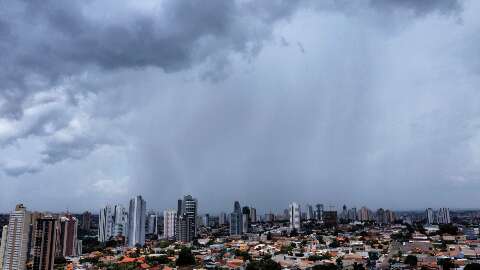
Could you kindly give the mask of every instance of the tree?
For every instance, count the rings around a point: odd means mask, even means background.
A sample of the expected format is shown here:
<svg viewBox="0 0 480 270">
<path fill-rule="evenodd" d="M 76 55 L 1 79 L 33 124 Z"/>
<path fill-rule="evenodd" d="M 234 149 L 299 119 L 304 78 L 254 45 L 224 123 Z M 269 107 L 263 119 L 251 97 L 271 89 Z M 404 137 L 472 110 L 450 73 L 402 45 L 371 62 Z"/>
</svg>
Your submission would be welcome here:
<svg viewBox="0 0 480 270">
<path fill-rule="evenodd" d="M 408 255 L 405 259 L 404 263 L 409 265 L 413 267 L 415 267 L 417 265 L 418 261 L 417 257 L 414 255 Z"/>
<path fill-rule="evenodd" d="M 191 252 L 191 251 L 189 248 L 183 247 L 180 252 L 179 255 L 178 259 L 176 261 L 176 265 L 179 266 L 186 266 L 193 265 L 196 263 L 195 258 Z"/>
<path fill-rule="evenodd" d="M 451 259 L 449 258 L 444 258 L 446 259 L 442 259 L 438 261 L 438 265 L 442 266 L 443 270 L 452 269 L 456 268 L 455 267 L 455 266 Z"/>
<path fill-rule="evenodd" d="M 281 270 L 281 268 L 280 264 L 276 262 L 269 258 L 270 259 L 263 259 L 259 261 L 253 261 L 248 264 L 246 268 L 246 270 Z"/>
</svg>

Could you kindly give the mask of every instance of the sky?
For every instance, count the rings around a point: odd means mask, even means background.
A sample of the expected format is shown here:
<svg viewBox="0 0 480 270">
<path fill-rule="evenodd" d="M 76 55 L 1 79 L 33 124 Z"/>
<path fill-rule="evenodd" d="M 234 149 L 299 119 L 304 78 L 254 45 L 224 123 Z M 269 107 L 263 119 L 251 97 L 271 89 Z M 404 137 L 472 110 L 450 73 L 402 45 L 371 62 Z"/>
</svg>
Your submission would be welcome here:
<svg viewBox="0 0 480 270">
<path fill-rule="evenodd" d="M 231 211 L 234 201 L 256 207 L 258 214 L 285 209 L 290 201 L 338 206 L 404 209 L 422 209 L 428 207 L 474 208 L 480 207 L 480 61 L 480 2 L 473 0 L 375 0 L 275 1 L 232 0 L 88 1 L 69 2 L 53 1 L 0 1 L 0 212 L 8 212 L 19 202 L 34 210 L 79 212 L 98 209 L 107 204 L 126 204 L 131 197 L 140 194 L 147 200 L 147 208 L 158 210 L 175 207 L 177 198 L 189 193 L 199 200 L 199 212 Z"/>
</svg>

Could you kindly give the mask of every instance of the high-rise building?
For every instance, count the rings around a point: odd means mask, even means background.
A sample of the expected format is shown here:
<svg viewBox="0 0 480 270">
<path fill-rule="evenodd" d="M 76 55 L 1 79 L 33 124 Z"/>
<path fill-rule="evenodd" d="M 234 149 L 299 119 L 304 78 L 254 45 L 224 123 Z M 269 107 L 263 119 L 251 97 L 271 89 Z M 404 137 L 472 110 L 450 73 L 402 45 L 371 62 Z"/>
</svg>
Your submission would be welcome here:
<svg viewBox="0 0 480 270">
<path fill-rule="evenodd" d="M 230 215 L 230 235 L 238 236 L 243 234 L 243 215 L 239 201 L 235 201 L 234 204 L 234 210 Z"/>
<path fill-rule="evenodd" d="M 450 217 L 449 208 L 440 208 L 438 211 L 437 220 L 439 224 L 447 224 L 451 223 Z"/>
<path fill-rule="evenodd" d="M 246 206 L 242 208 L 242 230 L 245 234 L 246 233 L 250 231 L 250 223 L 251 225 L 250 218 L 250 208 L 247 206 Z"/>
<path fill-rule="evenodd" d="M 427 223 L 427 224 L 431 224 L 430 225 L 435 223 L 434 216 L 434 212 L 432 208 L 427 208 L 425 212 Z"/>
<path fill-rule="evenodd" d="M 323 214 L 323 219 L 325 226 L 329 227 L 333 227 L 337 225 L 337 211 L 333 210 L 328 210 L 330 211 L 324 211 Z"/>
<path fill-rule="evenodd" d="M 186 195 L 183 199 L 179 199 L 178 202 L 177 220 L 176 237 L 178 241 L 185 242 L 190 242 L 194 240 L 197 234 L 197 209 L 198 201 L 190 195 Z"/>
<path fill-rule="evenodd" d="M 163 212 L 164 220 L 163 236 L 167 239 L 170 239 L 175 237 L 175 229 L 176 225 L 177 211 L 174 209 L 168 209 Z"/>
<path fill-rule="evenodd" d="M 314 218 L 314 213 L 313 206 L 311 205 L 306 205 L 306 219 L 309 220 L 313 220 Z"/>
<path fill-rule="evenodd" d="M 78 223 L 76 218 L 69 214 L 65 216 L 60 217 L 59 227 L 57 239 L 57 246 L 56 248 L 57 252 L 57 256 L 61 256 L 66 257 L 76 256 L 77 246 L 77 235 Z"/>
<path fill-rule="evenodd" d="M 348 220 L 352 221 L 356 221 L 357 219 L 357 211 L 355 207 L 354 207 L 348 210 Z"/>
<path fill-rule="evenodd" d="M 369 221 L 370 219 L 370 210 L 366 207 L 365 206 L 363 207 L 359 210 L 358 217 L 358 219 L 361 221 Z"/>
<path fill-rule="evenodd" d="M 289 206 L 289 212 L 290 228 L 293 229 L 300 230 L 301 226 L 301 217 L 300 206 L 298 203 L 294 202 L 292 202 Z"/>
<path fill-rule="evenodd" d="M 128 242 L 128 246 L 133 247 L 137 245 L 143 246 L 145 243 L 145 236 L 146 202 L 141 196 L 137 196 L 130 200 L 128 219 L 128 237 L 127 235 Z"/>
<path fill-rule="evenodd" d="M 158 215 L 153 211 L 149 211 L 147 215 L 146 222 L 146 233 L 152 235 L 157 235 L 158 233 L 157 226 L 158 228 Z"/>
<path fill-rule="evenodd" d="M 114 206 L 112 220 L 112 235 L 110 236 L 117 237 L 126 237 L 126 236 L 128 232 L 128 213 L 123 205 L 118 204 Z"/>
<path fill-rule="evenodd" d="M 344 221 L 347 221 L 348 219 L 348 213 L 347 206 L 345 205 L 343 205 L 341 214 L 340 219 Z"/>
<path fill-rule="evenodd" d="M 227 214 L 223 212 L 222 211 L 219 215 L 219 224 L 220 226 L 225 225 L 229 222 L 228 221 Z"/>
<path fill-rule="evenodd" d="M 376 221 L 380 224 L 385 224 L 386 222 L 385 212 L 383 208 L 379 208 L 376 213 Z"/>
<path fill-rule="evenodd" d="M 323 204 L 316 204 L 316 209 L 315 214 L 317 221 L 323 221 L 323 216 L 324 208 Z"/>
<path fill-rule="evenodd" d="M 2 229 L 2 232 L 0 246 L 0 270 L 3 269 L 3 260 L 6 248 L 7 239 L 8 235 L 8 225 L 4 225 Z"/>
<path fill-rule="evenodd" d="M 257 217 L 256 208 L 252 207 L 250 207 L 250 219 L 251 223 L 256 223 L 257 221 Z"/>
<path fill-rule="evenodd" d="M 28 249 L 28 243 L 30 232 L 30 224 L 31 218 L 30 214 L 27 210 L 22 204 L 16 205 L 15 211 L 10 214 L 9 221 L 7 238 L 6 249 L 4 256 L 3 266 L 3 270 L 22 270 L 26 269 L 26 264 Z"/>
<path fill-rule="evenodd" d="M 92 214 L 89 212 L 87 211 L 83 213 L 81 217 L 81 229 L 84 230 L 90 230 L 91 228 L 92 218 Z"/>
<path fill-rule="evenodd" d="M 114 211 L 110 205 L 106 205 L 103 209 L 100 210 L 99 216 L 99 220 L 98 241 L 100 242 L 105 242 L 109 240 L 114 234 Z"/>
<path fill-rule="evenodd" d="M 58 219 L 51 217 L 46 217 L 38 218 L 35 223 L 34 227 L 33 252 L 33 270 L 53 270 L 54 264 L 54 260 L 56 252 L 57 234 L 58 224 L 57 226 Z"/>
</svg>

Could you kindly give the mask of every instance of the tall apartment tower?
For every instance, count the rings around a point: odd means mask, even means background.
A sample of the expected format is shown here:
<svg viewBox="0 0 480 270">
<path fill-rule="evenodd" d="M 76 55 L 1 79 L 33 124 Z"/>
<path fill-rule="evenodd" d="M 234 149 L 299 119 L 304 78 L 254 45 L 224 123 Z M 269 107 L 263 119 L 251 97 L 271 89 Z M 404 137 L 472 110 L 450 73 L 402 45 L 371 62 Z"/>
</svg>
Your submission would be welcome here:
<svg viewBox="0 0 480 270">
<path fill-rule="evenodd" d="M 90 230 L 92 221 L 92 214 L 89 212 L 87 211 L 83 213 L 81 217 L 81 229 L 86 230 Z"/>
<path fill-rule="evenodd" d="M 175 237 L 175 229 L 176 225 L 177 211 L 174 209 L 168 209 L 163 212 L 164 220 L 164 228 L 163 237 L 167 239 L 170 239 Z"/>
<path fill-rule="evenodd" d="M 15 211 L 10 214 L 9 221 L 6 248 L 4 256 L 3 266 L 3 270 L 25 270 L 27 257 L 30 228 L 31 218 L 30 214 L 27 210 L 22 204 L 16 205 Z"/>
<path fill-rule="evenodd" d="M 146 222 L 146 233 L 149 234 L 154 235 L 158 235 L 158 215 L 153 211 L 149 211 L 147 215 Z"/>
<path fill-rule="evenodd" d="M 3 260 L 6 248 L 7 239 L 8 235 L 8 225 L 4 225 L 2 229 L 2 232 L 0 246 L 0 270 L 3 269 Z"/>
<path fill-rule="evenodd" d="M 234 236 L 242 235 L 243 233 L 243 216 L 241 207 L 239 202 L 235 200 L 234 206 L 234 210 L 230 215 L 230 235 L 236 235 Z"/>
<path fill-rule="evenodd" d="M 440 208 L 438 211 L 438 213 L 437 220 L 439 224 L 447 224 L 451 223 L 450 217 L 449 208 Z"/>
<path fill-rule="evenodd" d="M 250 207 L 250 220 L 252 223 L 256 223 L 257 221 L 257 217 L 256 208 L 252 207 Z"/>
<path fill-rule="evenodd" d="M 198 201 L 190 195 L 186 195 L 183 199 L 178 200 L 177 220 L 176 229 L 176 240 L 183 242 L 189 242 L 194 240 L 197 234 L 197 215 Z"/>
<path fill-rule="evenodd" d="M 301 217 L 300 206 L 298 203 L 294 202 L 292 202 L 289 206 L 289 210 L 290 228 L 293 229 L 300 230 L 301 226 Z"/>
<path fill-rule="evenodd" d="M 128 242 L 128 246 L 133 247 L 137 244 L 143 246 L 145 243 L 145 234 L 146 202 L 141 196 L 137 196 L 130 200 L 129 210 L 128 227 L 128 237 L 127 235 Z"/>
<path fill-rule="evenodd" d="M 122 236 L 126 236 L 128 231 L 128 214 L 124 206 L 119 204 L 118 204 L 114 206 L 113 213 L 112 222 L 111 226 L 113 227 L 112 232 L 113 230 L 112 236 L 115 237 Z"/>
<path fill-rule="evenodd" d="M 249 232 L 251 224 L 250 215 L 250 208 L 247 206 L 246 206 L 242 208 L 242 231 L 245 233 Z"/>
<path fill-rule="evenodd" d="M 114 212 L 111 206 L 109 205 L 106 206 L 100 210 L 99 215 L 99 222 L 98 237 L 98 241 L 101 242 L 105 242 L 109 240 L 113 235 L 114 231 Z"/>
<path fill-rule="evenodd" d="M 72 257 L 77 255 L 77 237 L 78 223 L 77 219 L 73 216 L 69 214 L 60 217 L 59 227 L 57 241 L 57 256 Z"/>
<path fill-rule="evenodd" d="M 54 260 L 56 251 L 58 220 L 52 217 L 43 217 L 36 220 L 33 230 L 34 230 L 33 247 L 33 270 L 53 270 L 54 264 Z"/>
<path fill-rule="evenodd" d="M 316 209 L 315 214 L 317 221 L 318 221 L 322 222 L 323 220 L 324 205 L 322 204 L 316 204 Z"/>
<path fill-rule="evenodd" d="M 431 224 L 430 225 L 435 223 L 434 214 L 434 212 L 432 208 L 427 208 L 425 212 L 427 224 Z"/>
</svg>

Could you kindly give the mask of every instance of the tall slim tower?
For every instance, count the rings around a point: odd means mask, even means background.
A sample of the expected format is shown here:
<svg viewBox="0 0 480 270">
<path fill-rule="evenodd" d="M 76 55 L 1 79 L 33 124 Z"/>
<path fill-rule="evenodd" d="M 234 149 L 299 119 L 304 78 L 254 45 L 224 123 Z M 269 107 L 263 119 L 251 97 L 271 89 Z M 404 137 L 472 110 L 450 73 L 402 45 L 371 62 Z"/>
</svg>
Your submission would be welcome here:
<svg viewBox="0 0 480 270">
<path fill-rule="evenodd" d="M 169 239 L 175 237 L 175 231 L 176 223 L 177 211 L 174 209 L 168 209 L 163 212 L 164 218 L 164 238 Z"/>
<path fill-rule="evenodd" d="M 145 233 L 146 203 L 141 196 L 137 196 L 130 200 L 129 212 L 128 233 L 128 246 L 133 247 L 138 244 L 142 246 L 145 244 Z"/>
<path fill-rule="evenodd" d="M 242 211 L 240 205 L 238 201 L 235 201 L 234 206 L 234 210 L 230 215 L 230 235 L 242 235 L 243 233 L 243 216 Z"/>
<path fill-rule="evenodd" d="M 7 239 L 8 235 L 8 225 L 4 225 L 2 231 L 0 246 L 0 270 L 3 269 L 3 260 L 6 248 Z"/>
<path fill-rule="evenodd" d="M 290 228 L 293 229 L 300 230 L 301 226 L 301 219 L 300 206 L 298 203 L 294 202 L 292 202 L 289 206 L 289 212 L 290 224 Z"/>
<path fill-rule="evenodd" d="M 33 251 L 33 270 L 53 270 L 54 265 L 55 251 L 56 247 L 57 227 L 57 219 L 52 217 L 44 217 L 36 220 L 34 228 Z"/>
<path fill-rule="evenodd" d="M 4 255 L 3 270 L 26 270 L 26 263 L 28 248 L 28 244 L 31 218 L 30 214 L 27 210 L 22 204 L 16 205 L 15 211 L 10 214 L 9 220 L 7 241 L 6 246 L 6 250 Z"/>
<path fill-rule="evenodd" d="M 98 241 L 101 242 L 105 242 L 107 241 L 113 236 L 114 232 L 114 212 L 111 206 L 109 205 L 106 206 L 100 210 L 99 215 L 99 222 L 98 237 Z"/>
</svg>

